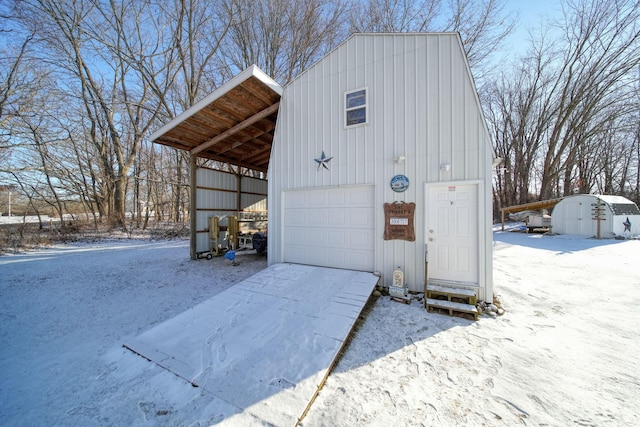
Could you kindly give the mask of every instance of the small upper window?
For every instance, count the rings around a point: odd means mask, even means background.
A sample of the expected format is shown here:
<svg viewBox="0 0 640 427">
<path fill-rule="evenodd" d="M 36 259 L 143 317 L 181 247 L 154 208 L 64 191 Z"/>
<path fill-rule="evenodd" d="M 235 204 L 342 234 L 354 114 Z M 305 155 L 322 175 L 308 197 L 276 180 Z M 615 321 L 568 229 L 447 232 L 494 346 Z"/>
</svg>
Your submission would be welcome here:
<svg viewBox="0 0 640 427">
<path fill-rule="evenodd" d="M 363 88 L 348 92 L 345 93 L 345 128 L 367 123 L 367 89 Z"/>
</svg>

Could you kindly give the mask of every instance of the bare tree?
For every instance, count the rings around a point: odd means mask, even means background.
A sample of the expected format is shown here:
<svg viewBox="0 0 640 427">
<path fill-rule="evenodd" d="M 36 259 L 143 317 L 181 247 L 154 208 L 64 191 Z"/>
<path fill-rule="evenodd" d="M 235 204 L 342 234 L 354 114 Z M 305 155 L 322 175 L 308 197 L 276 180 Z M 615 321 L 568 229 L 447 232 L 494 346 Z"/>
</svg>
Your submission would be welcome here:
<svg viewBox="0 0 640 427">
<path fill-rule="evenodd" d="M 91 166 L 92 182 L 97 183 L 100 191 L 94 193 L 101 217 L 108 217 L 113 223 L 124 227 L 129 176 L 142 142 L 159 117 L 171 117 L 175 109 L 167 94 L 181 71 L 188 89 L 186 99 L 179 100 L 178 104 L 191 104 L 195 99 L 212 52 L 200 57 L 195 54 L 206 49 L 206 44 L 182 43 L 184 36 L 190 39 L 199 34 L 200 42 L 213 38 L 204 36 L 207 28 L 199 28 L 204 19 L 196 7 L 205 3 L 175 1 L 178 10 L 173 14 L 182 18 L 174 27 L 163 13 L 167 9 L 152 3 L 75 1 L 27 0 L 16 2 L 24 25 L 37 33 L 41 56 L 62 79 L 63 84 L 58 93 L 66 97 L 70 105 L 79 105 L 83 107 L 77 119 L 78 129 L 84 129 L 84 138 L 92 144 L 88 149 L 97 167 Z M 158 30 L 173 29 L 167 33 Z M 196 27 L 200 33 L 190 31 Z"/>
<path fill-rule="evenodd" d="M 40 34 L 40 42 L 45 48 L 40 52 L 50 65 L 57 65 L 60 76 L 74 79 L 68 81 L 69 86 L 64 88 L 69 96 L 74 89 L 81 95 L 76 99 L 70 98 L 69 101 L 79 101 L 85 110 L 82 119 L 90 122 L 88 138 L 94 145 L 98 155 L 95 160 L 100 163 L 103 173 L 102 179 L 109 184 L 109 214 L 119 225 L 124 225 L 123 196 L 122 192 L 128 171 L 128 161 L 132 150 L 127 154 L 117 118 L 117 89 L 123 82 L 123 63 L 113 62 L 103 54 L 108 50 L 96 51 L 96 41 L 105 34 L 106 26 L 94 21 L 94 25 L 90 25 L 89 18 L 92 13 L 96 13 L 97 5 L 87 2 L 75 2 L 71 3 L 43 0 L 31 2 L 19 2 L 25 25 L 33 25 L 33 31 Z M 110 81 L 105 78 L 108 70 L 113 73 Z"/>
<path fill-rule="evenodd" d="M 335 45 L 343 33 L 343 16 L 346 6 L 342 0 L 270 0 L 250 2 L 231 0 L 221 0 L 220 19 L 233 23 L 221 52 L 221 63 L 228 71 L 226 78 L 251 65 L 256 64 L 281 84 L 285 84 L 316 61 Z"/>
<path fill-rule="evenodd" d="M 498 79 L 486 87 L 485 101 L 488 121 L 494 136 L 494 149 L 498 157 L 503 159 L 496 177 L 498 199 L 500 206 L 508 206 L 530 202 L 535 197 L 532 193 L 535 167 L 539 160 L 553 115 L 547 108 L 548 98 L 547 90 L 552 80 L 549 76 L 552 62 L 548 57 L 548 49 L 542 44 L 530 52 L 529 56 L 522 59 L 522 63 L 501 73 Z"/>
<path fill-rule="evenodd" d="M 23 62 L 25 53 L 32 36 L 27 36 L 14 56 L 5 51 L 2 57 L 2 65 L 0 69 L 0 108 L 0 126 L 4 128 L 9 116 L 15 116 L 19 114 L 18 109 L 25 106 L 27 96 L 30 92 L 26 90 L 29 82 L 25 78 L 29 75 L 24 68 Z M 15 110 L 11 111 L 12 106 Z"/>
<path fill-rule="evenodd" d="M 18 107 L 25 111 L 32 102 L 26 102 L 31 93 L 26 89 L 37 87 L 28 84 L 35 68 L 23 66 L 26 58 L 42 66 L 51 77 L 51 84 L 39 95 L 51 97 L 44 107 L 30 112 L 34 117 L 12 129 L 24 131 L 22 139 L 12 137 L 11 150 L 16 149 L 19 141 L 39 159 L 45 178 L 65 187 L 65 194 L 73 193 L 89 213 L 99 212 L 95 218 L 109 218 L 114 224 L 125 225 L 126 206 L 132 199 L 127 193 L 133 188 L 140 190 L 139 176 L 156 181 L 165 167 L 178 170 L 178 179 L 170 180 L 172 186 L 156 189 L 174 196 L 175 219 L 179 220 L 189 196 L 181 180 L 188 183 L 186 153 L 176 152 L 161 159 L 168 164 L 156 166 L 136 160 L 142 150 L 156 151 L 142 143 L 159 119 L 163 122 L 192 105 L 225 78 L 216 69 L 217 49 L 231 22 L 221 22 L 215 14 L 217 3 L 199 0 L 164 2 L 15 0 L 11 4 L 11 26 L 31 35 L 28 43 L 13 48 L 16 54 L 2 59 L 2 73 L 8 77 L 2 81 L 2 128 L 9 130 L 4 121 Z M 46 135 L 58 133 L 49 140 L 56 141 L 55 147 L 42 137 L 45 133 L 39 124 L 47 122 Z M 65 105 L 64 109 L 53 112 L 55 104 Z M 129 184 L 135 163 L 134 185 Z M 28 58 L 26 46 L 32 46 Z M 74 160 L 75 167 L 67 167 Z"/>
<path fill-rule="evenodd" d="M 10 30 L 3 35 L 19 41 L 15 45 L 6 44 L 4 49 L 0 49 L 0 162 L 5 172 L 9 172 L 9 159 L 10 149 L 24 144 L 15 125 L 22 115 L 29 115 L 33 110 L 33 101 L 42 85 L 43 80 L 47 75 L 29 56 L 29 50 L 34 34 L 23 34 L 15 30 Z M 10 18 L 3 16 L 0 20 L 0 26 Z"/>
<path fill-rule="evenodd" d="M 423 0 L 419 1 L 405 0 L 370 0 L 361 2 L 354 2 L 350 12 L 350 29 L 354 32 L 408 32 L 451 31 L 460 33 L 470 65 L 477 79 L 481 75 L 482 65 L 512 31 L 514 27 L 515 17 L 505 11 L 505 0 Z"/>
<path fill-rule="evenodd" d="M 494 189 L 501 204 L 508 205 L 596 190 L 616 194 L 627 192 L 633 182 L 635 153 L 633 133 L 639 108 L 633 74 L 640 62 L 640 36 L 638 28 L 640 5 L 635 1 L 569 1 L 563 3 L 565 15 L 564 21 L 542 30 L 540 39 L 533 41 L 531 49 L 519 60 L 520 64 L 493 83 L 485 98 L 487 115 L 495 140 L 496 153 L 505 159 L 505 168 L 499 171 Z M 562 36 L 553 38 L 553 29 Z"/>
<path fill-rule="evenodd" d="M 477 79 L 482 71 L 482 65 L 486 60 L 497 48 L 501 46 L 506 37 L 512 32 L 516 21 L 513 15 L 505 11 L 505 0 L 448 0 L 446 9 L 449 14 L 448 22 L 442 30 L 459 32 L 463 42 L 470 66 L 474 72 Z"/>
<path fill-rule="evenodd" d="M 566 50 L 558 56 L 559 65 L 551 91 L 554 95 L 550 102 L 555 118 L 547 143 L 542 169 L 540 197 L 544 199 L 554 196 L 557 182 L 563 171 L 562 164 L 572 146 L 589 142 L 589 138 L 603 128 L 597 124 L 611 122 L 608 117 L 602 118 L 604 112 L 621 115 L 629 112 L 631 93 L 623 87 L 627 78 L 640 62 L 640 30 L 637 25 L 640 20 L 640 5 L 636 1 L 604 0 L 584 0 L 577 2 L 568 0 L 565 7 L 565 20 L 562 26 Z M 617 94 L 628 94 L 621 99 Z"/>
<path fill-rule="evenodd" d="M 442 11 L 442 0 L 425 0 L 421 1 L 407 0 L 370 0 L 366 2 L 357 2 L 353 4 L 350 13 L 350 28 L 352 32 L 420 32 L 429 31 L 437 27 L 434 21 Z"/>
<path fill-rule="evenodd" d="M 217 59 L 222 43 L 232 24 L 233 19 L 220 19 L 217 1 L 193 0 L 185 1 L 177 0 L 162 9 L 166 22 L 154 21 L 154 27 L 167 26 L 169 43 L 161 54 L 152 55 L 139 60 L 134 66 L 138 69 L 143 80 L 147 82 L 163 107 L 161 119 L 167 120 L 195 104 L 198 100 L 212 91 L 224 81 L 224 72 L 220 71 Z M 188 153 L 182 151 L 148 146 L 144 148 L 147 152 L 146 158 L 150 161 L 157 158 L 156 151 L 162 154 L 168 149 L 169 153 L 161 156 L 163 163 L 162 167 L 175 172 L 171 174 L 169 189 L 173 203 L 173 216 L 176 222 L 184 220 L 183 213 L 188 202 L 189 164 Z M 165 170 L 161 174 L 151 162 L 141 162 L 140 165 L 148 175 L 150 185 L 149 190 L 154 187 L 154 194 L 159 194 L 156 184 L 166 179 Z M 141 56 L 132 55 L 132 61 Z M 149 192 L 147 200 L 152 196 Z"/>
</svg>

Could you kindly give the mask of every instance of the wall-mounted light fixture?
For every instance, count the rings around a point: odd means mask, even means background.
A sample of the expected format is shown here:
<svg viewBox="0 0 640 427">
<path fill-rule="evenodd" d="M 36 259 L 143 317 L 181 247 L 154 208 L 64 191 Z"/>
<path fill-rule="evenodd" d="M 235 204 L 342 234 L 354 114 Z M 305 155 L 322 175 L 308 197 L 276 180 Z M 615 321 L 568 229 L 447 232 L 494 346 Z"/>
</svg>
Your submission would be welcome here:
<svg viewBox="0 0 640 427">
<path fill-rule="evenodd" d="M 443 171 L 449 171 L 451 167 L 451 164 L 449 163 L 442 163 L 440 166 L 440 170 Z"/>
<path fill-rule="evenodd" d="M 395 157 L 394 158 L 394 163 L 397 164 L 403 164 L 405 161 L 405 156 L 397 156 Z"/>
</svg>

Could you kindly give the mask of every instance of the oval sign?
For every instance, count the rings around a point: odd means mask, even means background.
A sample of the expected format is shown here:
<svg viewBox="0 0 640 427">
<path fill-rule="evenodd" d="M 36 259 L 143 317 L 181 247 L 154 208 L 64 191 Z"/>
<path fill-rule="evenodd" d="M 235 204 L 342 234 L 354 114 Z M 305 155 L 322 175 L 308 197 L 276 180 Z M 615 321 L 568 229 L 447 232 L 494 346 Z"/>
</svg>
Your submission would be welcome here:
<svg viewBox="0 0 640 427">
<path fill-rule="evenodd" d="M 404 175 L 396 175 L 391 179 L 390 184 L 391 187 L 393 191 L 398 192 L 402 192 L 406 191 L 409 186 L 409 179 Z"/>
</svg>

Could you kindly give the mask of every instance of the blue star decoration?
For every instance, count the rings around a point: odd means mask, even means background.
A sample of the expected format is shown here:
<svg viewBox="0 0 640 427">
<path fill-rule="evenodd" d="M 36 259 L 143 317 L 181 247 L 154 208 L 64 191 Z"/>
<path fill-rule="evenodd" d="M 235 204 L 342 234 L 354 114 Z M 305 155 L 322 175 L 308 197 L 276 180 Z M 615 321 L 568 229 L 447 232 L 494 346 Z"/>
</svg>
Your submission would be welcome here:
<svg viewBox="0 0 640 427">
<path fill-rule="evenodd" d="M 326 157 L 325 153 L 323 150 L 322 153 L 320 157 L 313 160 L 318 163 L 317 171 L 318 169 L 319 171 L 321 167 L 327 170 L 329 170 L 328 166 L 328 162 L 334 157 Z"/>
<path fill-rule="evenodd" d="M 631 223 L 628 217 L 627 217 L 625 222 L 623 222 L 624 230 L 624 232 L 628 231 L 631 232 Z"/>
</svg>

